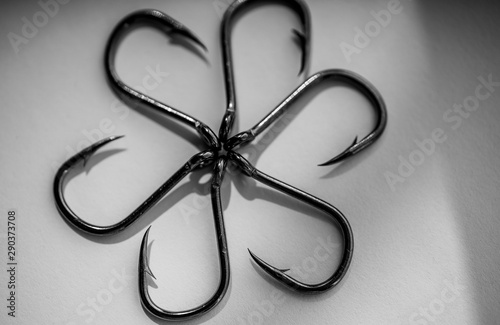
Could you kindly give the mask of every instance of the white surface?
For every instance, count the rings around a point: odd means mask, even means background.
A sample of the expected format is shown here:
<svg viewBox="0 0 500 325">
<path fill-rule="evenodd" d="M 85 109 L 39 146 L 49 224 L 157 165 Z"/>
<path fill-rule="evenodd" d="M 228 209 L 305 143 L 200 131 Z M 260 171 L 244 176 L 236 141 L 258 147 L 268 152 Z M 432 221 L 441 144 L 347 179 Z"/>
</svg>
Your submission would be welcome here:
<svg viewBox="0 0 500 325">
<path fill-rule="evenodd" d="M 314 31 L 310 73 L 329 68 L 348 68 L 366 77 L 381 91 L 388 106 L 389 121 L 385 134 L 372 149 L 336 167 L 315 167 L 345 148 L 356 135 L 364 136 L 374 122 L 366 101 L 352 90 L 341 87 L 329 88 L 310 100 L 306 109 L 296 110 L 282 133 L 270 131 L 260 143 L 244 150 L 259 169 L 320 197 L 338 207 L 350 220 L 355 237 L 355 252 L 350 271 L 340 287 L 323 295 L 304 297 L 292 294 L 262 277 L 250 261 L 246 247 L 276 266 L 291 267 L 307 281 L 321 281 L 335 266 L 338 251 L 333 251 L 323 263 L 313 254 L 330 235 L 337 244 L 338 234 L 322 217 L 303 217 L 304 209 L 240 175 L 227 175 L 224 189 L 225 215 L 233 283 L 221 305 L 209 314 L 190 323 L 239 324 L 498 324 L 499 310 L 499 152 L 500 92 L 498 86 L 455 130 L 442 114 L 474 93 L 481 76 L 500 80 L 498 16 L 500 7 L 495 3 L 401 1 L 401 10 L 349 63 L 339 47 L 342 42 L 353 44 L 356 27 L 362 28 L 374 19 L 369 12 L 387 9 L 387 1 L 309 1 Z M 137 289 L 137 262 L 141 237 L 151 223 L 151 268 L 159 280 L 151 291 L 164 307 L 187 308 L 208 299 L 217 284 L 217 263 L 211 215 L 206 189 L 207 176 L 196 174 L 177 187 L 170 196 L 124 234 L 110 238 L 91 238 L 73 230 L 59 215 L 53 202 L 52 185 L 55 169 L 73 152 L 88 144 L 86 132 L 97 138 L 100 123 L 106 124 L 101 135 L 124 134 L 128 135 L 101 152 L 115 152 L 73 179 L 66 190 L 71 206 L 88 220 L 107 225 L 122 218 L 198 150 L 172 128 L 164 128 L 162 122 L 120 105 L 106 83 L 102 60 L 105 43 L 114 25 L 125 15 L 140 8 L 155 8 L 166 12 L 192 29 L 210 48 L 205 61 L 151 29 L 136 30 L 122 45 L 118 59 L 119 74 L 132 85 L 140 85 L 151 67 L 169 73 L 149 94 L 192 114 L 217 131 L 225 104 L 219 44 L 219 11 L 228 1 L 68 2 L 16 53 L 6 37 L 10 31 L 22 36 L 23 16 L 30 20 L 42 8 L 34 1 L 18 2 L 6 1 L 1 4 L 0 18 L 1 132 L 1 268 L 6 264 L 6 213 L 11 207 L 18 211 L 18 308 L 16 320 L 7 316 L 7 308 L 1 307 L 0 324 L 162 324 L 142 310 Z M 287 9 L 273 5 L 258 8 L 239 20 L 234 36 L 240 131 L 252 126 L 302 80 L 296 76 L 300 55 L 289 31 L 299 23 Z M 418 148 L 415 142 L 427 139 L 437 127 L 447 136 L 406 179 L 391 190 L 385 176 L 387 172 L 398 173 L 399 156 L 408 159 Z M 7 272 L 0 272 L 2 302 L 7 296 Z"/>
</svg>

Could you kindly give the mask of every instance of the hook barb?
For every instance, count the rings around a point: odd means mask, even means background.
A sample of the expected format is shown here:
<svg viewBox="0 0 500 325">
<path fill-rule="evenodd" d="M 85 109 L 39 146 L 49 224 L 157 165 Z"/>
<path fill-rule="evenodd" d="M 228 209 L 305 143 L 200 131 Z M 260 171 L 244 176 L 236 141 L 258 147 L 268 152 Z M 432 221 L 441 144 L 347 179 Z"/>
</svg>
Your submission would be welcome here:
<svg viewBox="0 0 500 325">
<path fill-rule="evenodd" d="M 148 243 L 149 232 L 151 228 L 151 226 L 149 226 L 143 237 L 141 245 L 140 255 L 139 274 L 141 274 L 145 273 L 149 275 L 156 280 L 156 278 L 153 273 L 150 267 L 147 249 Z"/>
<path fill-rule="evenodd" d="M 124 135 L 120 135 L 118 136 L 111 136 L 103 139 L 86 148 L 79 153 L 75 155 L 70 159 L 71 163 L 76 164 L 79 160 L 83 160 L 83 166 L 86 167 L 86 165 L 91 156 L 99 149 L 109 143 L 124 137 Z"/>
<path fill-rule="evenodd" d="M 249 249 L 248 250 L 248 251 L 252 258 L 263 270 L 269 274 L 274 277 L 282 277 L 284 273 L 290 270 L 291 269 L 279 269 L 269 264 L 256 255 Z"/>
<path fill-rule="evenodd" d="M 300 47 L 302 55 L 301 56 L 301 60 L 300 69 L 298 75 L 301 75 L 305 70 L 305 68 L 307 64 L 308 54 L 308 50 L 307 45 L 308 47 L 308 41 L 304 33 L 299 31 L 295 29 L 292 29 L 292 31 L 296 37 L 298 43 Z"/>
<path fill-rule="evenodd" d="M 174 29 L 171 32 L 171 33 L 180 35 L 190 40 L 199 46 L 206 52 L 208 52 L 208 48 L 206 46 L 194 32 L 187 28 L 182 25 L 182 28 Z"/>
<path fill-rule="evenodd" d="M 353 155 L 354 155 L 354 148 L 356 147 L 358 136 L 356 136 L 352 144 L 341 153 L 324 163 L 320 164 L 317 165 L 320 166 L 327 166 L 335 164 Z"/>
</svg>

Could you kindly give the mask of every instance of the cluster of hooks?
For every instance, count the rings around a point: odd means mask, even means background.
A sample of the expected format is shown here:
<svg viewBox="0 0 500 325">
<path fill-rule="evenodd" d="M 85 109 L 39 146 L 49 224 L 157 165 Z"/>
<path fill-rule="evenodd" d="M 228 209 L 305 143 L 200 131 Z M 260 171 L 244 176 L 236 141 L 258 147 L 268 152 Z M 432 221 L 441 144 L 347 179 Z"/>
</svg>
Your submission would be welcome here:
<svg viewBox="0 0 500 325">
<path fill-rule="evenodd" d="M 176 20 L 158 10 L 143 10 L 132 13 L 120 21 L 112 32 L 105 50 L 105 71 L 111 87 L 122 100 L 131 104 L 141 104 L 192 129 L 204 144 L 204 150 L 194 155 L 138 207 L 121 221 L 109 226 L 100 226 L 89 223 L 75 214 L 67 204 L 64 194 L 65 179 L 71 169 L 88 160 L 99 148 L 123 136 L 112 136 L 97 142 L 66 161 L 57 172 L 54 182 L 54 193 L 56 205 L 61 215 L 74 227 L 89 234 L 102 236 L 115 234 L 127 228 L 170 192 L 181 180 L 192 172 L 201 168 L 212 168 L 210 192 L 219 257 L 220 279 L 216 291 L 206 302 L 189 310 L 173 311 L 162 308 L 153 301 L 148 290 L 148 277 L 154 277 L 147 255 L 149 227 L 144 235 L 139 253 L 139 293 L 144 308 L 157 317 L 167 320 L 186 320 L 210 311 L 223 299 L 230 283 L 230 268 L 221 197 L 221 186 L 228 163 L 234 164 L 248 177 L 315 208 L 325 214 L 340 227 L 343 237 L 343 251 L 339 265 L 329 278 L 318 284 L 306 284 L 288 275 L 287 270 L 274 267 L 249 251 L 253 261 L 270 276 L 291 290 L 307 294 L 323 292 L 336 286 L 346 274 L 353 255 L 353 235 L 349 223 L 343 214 L 332 205 L 314 196 L 264 173 L 256 168 L 236 150 L 250 143 L 292 107 L 295 102 L 307 92 L 321 84 L 331 80 L 347 84 L 361 92 L 369 101 L 376 114 L 375 128 L 361 140 L 356 139 L 348 148 L 321 165 L 330 165 L 340 162 L 373 144 L 383 133 L 387 118 L 385 105 L 381 96 L 372 84 L 354 72 L 340 69 L 323 70 L 308 77 L 279 104 L 251 128 L 233 135 L 233 127 L 237 110 L 231 43 L 231 31 L 235 15 L 249 5 L 263 0 L 238 0 L 229 6 L 223 17 L 221 29 L 221 41 L 227 103 L 218 134 L 196 118 L 131 88 L 121 80 L 115 68 L 115 57 L 119 44 L 132 29 L 138 26 L 146 25 L 160 29 L 170 36 L 177 34 L 191 41 L 204 50 L 208 49 L 193 32 Z M 290 0 L 283 3 L 294 11 L 300 19 L 301 31 L 292 30 L 299 39 L 302 53 L 300 71 L 306 71 L 310 53 L 311 25 L 309 10 L 302 0 Z"/>
</svg>

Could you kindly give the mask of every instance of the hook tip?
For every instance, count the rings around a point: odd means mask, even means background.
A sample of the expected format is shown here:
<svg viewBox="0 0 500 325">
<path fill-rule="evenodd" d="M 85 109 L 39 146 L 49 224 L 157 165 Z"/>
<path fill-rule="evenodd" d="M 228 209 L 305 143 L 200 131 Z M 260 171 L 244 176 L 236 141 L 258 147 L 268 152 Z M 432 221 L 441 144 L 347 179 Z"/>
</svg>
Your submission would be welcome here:
<svg viewBox="0 0 500 325">
<path fill-rule="evenodd" d="M 83 166 L 86 167 L 88 161 L 93 154 L 99 149 L 105 145 L 113 141 L 121 138 L 125 136 L 124 135 L 121 135 L 117 136 L 111 136 L 103 139 L 97 142 L 83 150 L 79 153 L 82 155 L 83 161 Z"/>
<path fill-rule="evenodd" d="M 301 63 L 300 69 L 298 75 L 299 77 L 305 70 L 305 68 L 307 59 L 306 38 L 304 34 L 296 29 L 293 28 L 292 31 L 295 36 L 296 36 L 296 40 L 302 52 Z"/>
<path fill-rule="evenodd" d="M 152 272 L 148 264 L 147 267 L 145 270 L 145 272 L 153 278 L 153 279 L 157 280 L 157 278 L 155 276 Z"/>
<path fill-rule="evenodd" d="M 149 226 L 145 233 L 142 241 L 141 250 L 141 256 L 143 260 L 143 265 L 144 267 L 143 272 L 147 273 L 149 275 L 154 279 L 156 280 L 156 278 L 151 269 L 149 264 L 149 260 L 147 256 L 147 248 L 149 233 L 151 226 Z"/>
<path fill-rule="evenodd" d="M 249 249 L 247 248 L 248 251 L 251 256 L 251 257 L 254 261 L 255 262 L 259 265 L 261 266 L 263 262 L 263 260 L 261 259 L 256 255 Z"/>
<path fill-rule="evenodd" d="M 119 139 L 124 137 L 126 135 L 119 135 L 117 136 L 110 136 L 99 141 L 92 145 L 92 151 L 94 152 L 101 147 L 111 142 Z"/>
<path fill-rule="evenodd" d="M 357 143 L 358 136 L 357 135 L 354 139 L 353 143 L 346 149 L 341 153 L 333 158 L 324 163 L 317 165 L 320 166 L 327 166 L 335 164 L 342 161 L 347 158 L 353 155 L 354 155 L 353 149 Z"/>
<path fill-rule="evenodd" d="M 125 137 L 125 135 L 120 135 L 116 136 L 112 136 L 108 137 L 110 138 L 110 141 L 112 141 Z"/>
<path fill-rule="evenodd" d="M 184 27 L 173 30 L 173 32 L 181 35 L 185 37 L 198 45 L 206 52 L 208 52 L 208 49 L 205 44 L 201 41 L 199 37 L 195 35 L 192 31 L 187 28 L 183 26 Z"/>
<path fill-rule="evenodd" d="M 291 269 L 288 268 L 280 269 L 269 264 L 254 254 L 248 249 L 249 252 L 252 258 L 257 265 L 265 272 L 275 279 L 282 283 L 286 285 L 290 285 L 290 277 L 285 273 Z"/>
</svg>

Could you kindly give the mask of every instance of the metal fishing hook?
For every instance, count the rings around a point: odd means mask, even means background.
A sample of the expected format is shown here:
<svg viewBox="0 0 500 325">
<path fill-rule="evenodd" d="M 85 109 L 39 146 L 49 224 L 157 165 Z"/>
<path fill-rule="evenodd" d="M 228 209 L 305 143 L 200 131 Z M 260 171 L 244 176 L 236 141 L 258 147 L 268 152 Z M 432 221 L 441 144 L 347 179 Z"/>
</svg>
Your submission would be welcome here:
<svg viewBox="0 0 500 325">
<path fill-rule="evenodd" d="M 219 138 L 224 143 L 230 135 L 236 113 L 236 109 L 237 105 L 236 101 L 235 82 L 233 66 L 231 39 L 231 32 L 235 17 L 239 13 L 248 5 L 252 3 L 259 2 L 259 0 L 236 0 L 227 9 L 223 17 L 221 31 L 221 40 L 222 54 L 226 95 L 227 108 L 220 127 Z M 301 33 L 293 28 L 293 32 L 298 39 L 301 46 L 302 56 L 299 74 L 305 71 L 309 60 L 310 50 L 311 27 L 309 10 L 306 4 L 302 1 L 287 1 L 285 4 L 295 11 L 300 20 L 302 29 Z"/>
<path fill-rule="evenodd" d="M 314 196 L 266 174 L 262 172 L 253 166 L 241 155 L 233 151 L 229 151 L 228 155 L 231 162 L 238 166 L 245 175 L 274 189 L 312 206 L 318 210 L 326 214 L 330 219 L 338 224 L 342 232 L 344 239 L 344 249 L 340 264 L 335 272 L 326 280 L 317 284 L 308 284 L 301 282 L 286 274 L 289 269 L 279 269 L 267 263 L 257 256 L 249 249 L 249 252 L 253 260 L 267 273 L 276 280 L 290 289 L 302 293 L 316 293 L 326 291 L 336 286 L 345 275 L 351 261 L 353 252 L 353 235 L 349 223 L 343 214 L 333 206 L 326 202 Z"/>
<path fill-rule="evenodd" d="M 216 306 L 223 298 L 229 286 L 230 278 L 229 259 L 227 242 L 222 211 L 223 210 L 221 202 L 220 190 L 227 164 L 227 157 L 221 156 L 216 161 L 214 167 L 211 185 L 211 195 L 214 220 L 219 256 L 220 275 L 219 284 L 216 291 L 207 301 L 196 307 L 188 310 L 180 311 L 169 311 L 158 306 L 151 298 L 149 294 L 146 273 L 155 278 L 149 267 L 149 262 L 147 258 L 147 251 L 149 227 L 144 236 L 141 245 L 138 270 L 139 274 L 139 290 L 143 306 L 152 314 L 160 318 L 173 321 L 189 319 L 206 313 Z"/>
<path fill-rule="evenodd" d="M 362 93 L 368 99 L 376 113 L 377 119 L 374 129 L 366 136 L 362 140 L 358 142 L 356 137 L 351 145 L 341 153 L 326 162 L 318 165 L 323 166 L 335 164 L 359 152 L 374 143 L 382 134 L 385 128 L 387 121 L 387 115 L 385 105 L 381 95 L 373 85 L 361 76 L 351 71 L 339 69 L 332 69 L 318 72 L 310 77 L 300 85 L 275 108 L 253 127 L 248 130 L 238 133 L 226 142 L 223 147 L 227 150 L 231 150 L 252 141 L 290 109 L 295 102 L 306 93 L 321 83 L 327 81 L 332 80 L 346 83 Z"/>
<path fill-rule="evenodd" d="M 309 91 L 321 84 L 332 80 L 348 84 L 363 94 L 369 101 L 377 116 L 376 127 L 359 142 L 355 139 L 351 146 L 322 165 L 331 165 L 352 156 L 374 143 L 381 135 L 386 125 L 387 115 L 385 105 L 379 92 L 366 80 L 353 72 L 337 69 L 320 71 L 309 77 L 259 122 L 250 129 L 231 136 L 237 109 L 231 45 L 231 30 L 234 17 L 248 5 L 263 0 L 236 0 L 227 10 L 223 18 L 221 32 L 221 41 L 227 104 L 218 135 L 201 121 L 171 106 L 156 100 L 126 85 L 117 74 L 114 61 L 119 44 L 132 29 L 141 25 L 148 25 L 165 31 L 168 35 L 177 34 L 188 39 L 206 51 L 206 47 L 193 32 L 177 21 L 158 10 L 143 10 L 130 14 L 119 22 L 112 32 L 107 44 L 105 54 L 105 72 L 111 87 L 121 99 L 132 105 L 141 104 L 165 116 L 183 124 L 197 133 L 207 148 L 193 156 L 127 217 L 113 225 L 101 226 L 91 224 L 76 215 L 67 204 L 64 195 L 65 180 L 70 171 L 81 163 L 85 164 L 96 151 L 105 145 L 123 136 L 113 136 L 99 141 L 69 159 L 61 166 L 56 174 L 53 188 L 56 205 L 61 215 L 73 226 L 82 231 L 95 235 L 111 235 L 124 230 L 163 198 L 187 175 L 200 168 L 212 167 L 211 188 L 210 192 L 219 259 L 220 277 L 217 289 L 207 301 L 196 307 L 182 311 L 171 311 L 158 306 L 152 299 L 148 290 L 148 276 L 155 278 L 149 264 L 147 251 L 150 228 L 146 231 L 142 240 L 139 257 L 139 291 L 143 307 L 157 317 L 172 321 L 189 319 L 207 313 L 222 300 L 230 284 L 230 268 L 221 197 L 221 186 L 228 163 L 236 165 L 246 176 L 317 209 L 339 225 L 344 239 L 344 246 L 340 264 L 328 279 L 318 284 L 306 284 L 286 274 L 287 269 L 279 269 L 269 264 L 249 251 L 253 261 L 275 280 L 292 290 L 304 293 L 317 293 L 330 289 L 339 283 L 346 273 L 352 259 L 353 249 L 353 236 L 351 228 L 345 216 L 332 205 L 312 195 L 268 175 L 257 169 L 235 150 L 251 142 L 290 109 L 296 101 Z M 306 70 L 310 53 L 311 24 L 307 7 L 302 0 L 291 0 L 283 3 L 296 12 L 300 19 L 302 31 L 292 31 L 299 38 L 302 54 L 299 74 Z"/>
<path fill-rule="evenodd" d="M 200 46 L 203 50 L 207 51 L 206 47 L 193 32 L 179 22 L 162 12 L 157 10 L 148 9 L 138 11 L 131 14 L 121 20 L 114 29 L 107 44 L 105 52 L 105 69 L 107 78 L 111 87 L 122 100 L 131 104 L 142 104 L 155 111 L 174 119 L 195 130 L 201 137 L 208 147 L 219 149 L 220 145 L 219 141 L 216 135 L 207 125 L 193 117 L 171 106 L 156 100 L 126 85 L 119 77 L 115 68 L 115 57 L 119 44 L 128 33 L 135 28 L 145 25 L 160 29 L 170 36 L 176 35 L 180 35 Z"/>
</svg>

